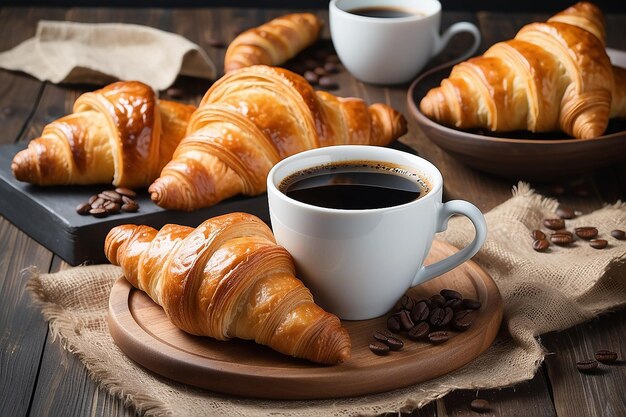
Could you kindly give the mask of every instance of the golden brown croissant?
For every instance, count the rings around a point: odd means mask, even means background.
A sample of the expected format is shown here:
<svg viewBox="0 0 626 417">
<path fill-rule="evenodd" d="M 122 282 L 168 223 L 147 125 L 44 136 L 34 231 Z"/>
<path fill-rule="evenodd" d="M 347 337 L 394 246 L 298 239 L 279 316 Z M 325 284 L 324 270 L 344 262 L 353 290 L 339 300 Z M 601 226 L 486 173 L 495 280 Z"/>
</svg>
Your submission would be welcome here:
<svg viewBox="0 0 626 417">
<path fill-rule="evenodd" d="M 227 73 L 233 70 L 258 64 L 271 65 L 275 66 L 283 63 L 294 56 L 317 40 L 322 26 L 321 20 L 315 15 L 311 13 L 294 13 L 278 17 L 258 27 L 247 30 L 236 37 L 230 44 L 226 52 L 224 62 L 224 72 Z"/>
<path fill-rule="evenodd" d="M 124 225 L 113 228 L 105 239 L 105 253 L 111 263 L 121 266 L 125 276 L 133 286 L 145 292 L 160 306 L 175 325 L 188 333 L 224 340 L 232 338 L 248 339 L 270 347 L 282 353 L 324 364 L 335 364 L 349 359 L 351 343 L 349 336 L 337 317 L 323 310 L 313 302 L 312 294 L 295 276 L 294 264 L 288 252 L 276 243 L 269 227 L 256 217 L 245 213 L 233 213 L 209 219 L 196 228 L 168 224 L 159 231 L 147 226 Z"/>
<path fill-rule="evenodd" d="M 286 157 L 301 151 L 324 146 L 344 144 L 386 145 L 406 132 L 406 121 L 400 113 L 383 104 L 366 105 L 364 101 L 356 98 L 339 98 L 327 92 L 316 91 L 300 76 L 282 68 L 263 66 L 253 66 L 232 72 L 221 78 L 208 90 L 190 121 L 186 136 L 181 142 L 160 176 L 149 188 L 152 200 L 164 208 L 190 211 L 202 207 L 206 207 L 238 194 L 257 195 L 266 191 L 266 176 L 275 163 Z"/>
<path fill-rule="evenodd" d="M 131 187 L 144 187 L 149 185 L 159 174 L 164 165 L 169 161 L 176 147 L 184 135 L 188 120 L 196 107 L 158 99 L 151 87 L 136 81 L 113 83 L 99 90 L 82 94 L 75 102 L 72 113 L 47 125 L 39 138 L 32 140 L 26 149 L 18 153 L 13 159 L 12 170 L 16 179 L 39 185 L 52 185 L 112 183 L 116 186 Z"/>
<path fill-rule="evenodd" d="M 440 87 L 430 90 L 420 103 L 420 110 L 428 117 L 438 122 L 463 129 L 486 128 L 495 131 L 529 130 L 535 132 L 562 131 L 576 138 L 593 138 L 602 135 L 611 117 L 626 117 L 626 85 L 623 81 L 625 70 L 611 65 L 605 50 L 605 37 L 604 19 L 600 10 L 591 3 L 581 2 L 557 14 L 544 23 L 532 23 L 523 27 L 513 39 L 495 44 L 481 56 L 456 65 L 448 78 L 443 80 Z"/>
</svg>

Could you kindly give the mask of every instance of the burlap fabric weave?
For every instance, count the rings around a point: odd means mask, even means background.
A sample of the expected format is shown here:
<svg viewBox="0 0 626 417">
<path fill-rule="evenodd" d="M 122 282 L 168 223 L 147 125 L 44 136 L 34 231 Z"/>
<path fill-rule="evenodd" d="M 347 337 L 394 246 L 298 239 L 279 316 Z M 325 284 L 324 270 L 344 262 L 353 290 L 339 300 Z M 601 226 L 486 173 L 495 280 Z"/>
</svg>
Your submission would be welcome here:
<svg viewBox="0 0 626 417">
<path fill-rule="evenodd" d="M 619 241 L 608 235 L 611 230 L 626 227 L 626 205 L 618 203 L 568 221 L 567 229 L 587 225 L 594 225 L 610 243 L 606 249 L 598 250 L 579 240 L 570 247 L 551 246 L 547 253 L 537 253 L 531 248 L 530 231 L 540 226 L 542 219 L 553 216 L 558 203 L 536 194 L 524 183 L 514 189 L 512 198 L 486 214 L 489 231 L 486 243 L 474 259 L 494 278 L 502 294 L 505 305 L 503 326 L 494 344 L 483 354 L 461 369 L 431 381 L 386 393 L 347 399 L 315 401 L 275 401 L 242 399 L 200 390 L 164 379 L 144 370 L 126 357 L 113 342 L 106 324 L 108 297 L 111 286 L 120 274 L 119 268 L 109 265 L 77 267 L 54 274 L 42 275 L 33 274 L 29 286 L 50 325 L 52 335 L 60 339 L 65 348 L 79 357 L 95 380 L 111 393 L 117 395 L 144 415 L 201 416 L 213 415 L 244 416 L 340 416 L 371 415 L 387 412 L 408 411 L 421 406 L 455 389 L 470 389 L 502 387 L 532 378 L 545 354 L 536 336 L 546 332 L 564 329 L 589 319 L 604 311 L 618 307 L 626 302 L 626 241 Z M 442 238 L 457 246 L 462 246 L 473 237 L 473 229 L 470 223 L 460 218 L 453 218 Z"/>
</svg>

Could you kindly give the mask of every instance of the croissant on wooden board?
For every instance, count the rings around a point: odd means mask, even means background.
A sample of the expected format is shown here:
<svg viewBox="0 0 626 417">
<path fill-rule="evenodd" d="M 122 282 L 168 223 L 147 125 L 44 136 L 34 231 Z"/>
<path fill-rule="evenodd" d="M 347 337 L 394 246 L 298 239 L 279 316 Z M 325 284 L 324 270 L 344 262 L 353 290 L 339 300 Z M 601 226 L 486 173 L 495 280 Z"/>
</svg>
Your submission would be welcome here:
<svg viewBox="0 0 626 417">
<path fill-rule="evenodd" d="M 164 165 L 169 161 L 176 147 L 184 135 L 190 117 L 196 107 L 164 100 L 158 100 L 154 92 L 149 86 L 137 81 L 116 82 L 96 91 L 83 94 L 75 101 L 72 114 L 63 117 L 45 126 L 40 137 L 31 141 L 26 149 L 17 153 L 12 162 L 13 175 L 19 180 L 39 185 L 101 184 L 111 183 L 116 186 L 129 187 L 147 187 L 159 174 Z"/>
<path fill-rule="evenodd" d="M 169 224 L 158 230 L 142 225 L 121 225 L 112 229 L 105 239 L 105 253 L 110 262 L 122 267 L 124 275 L 133 286 L 145 292 L 162 307 L 174 325 L 188 333 L 223 340 L 234 338 L 251 340 L 285 354 L 325 364 L 336 364 L 349 359 L 351 346 L 349 334 L 337 317 L 323 310 L 314 303 L 311 293 L 295 275 L 294 263 L 288 252 L 276 243 L 269 227 L 255 216 L 244 213 L 231 213 L 206 220 L 196 228 Z"/>
<path fill-rule="evenodd" d="M 240 69 L 225 75 L 208 90 L 190 121 L 186 135 L 177 148 L 171 160 L 163 169 L 160 176 L 149 188 L 152 200 L 163 208 L 189 211 L 208 206 L 238 194 L 257 195 L 266 191 L 266 177 L 272 167 L 283 158 L 305 150 L 331 145 L 352 144 L 386 145 L 406 132 L 406 121 L 400 113 L 385 104 L 367 105 L 363 100 L 355 98 L 339 98 L 327 92 L 315 91 L 304 78 L 285 69 L 260 65 Z"/>
<path fill-rule="evenodd" d="M 606 52 L 604 18 L 599 8 L 591 3 L 580 2 L 541 23 L 532 23 L 523 27 L 513 39 L 495 44 L 482 55 L 456 65 L 448 78 L 443 80 L 440 86 L 430 90 L 420 103 L 420 110 L 428 117 L 437 122 L 462 129 L 487 128 L 493 131 L 528 130 L 534 132 L 562 131 L 576 138 L 592 138 L 600 136 L 605 132 L 610 118 L 626 116 L 626 70 L 612 65 Z"/>
<path fill-rule="evenodd" d="M 296 55 L 301 51 L 312 44 L 318 39 L 323 22 L 313 13 L 294 13 L 278 17 L 260 26 L 245 31 L 236 37 L 230 44 L 226 52 L 224 62 L 224 69 L 225 73 L 241 68 L 259 64 L 276 66 L 280 65 Z"/>
</svg>

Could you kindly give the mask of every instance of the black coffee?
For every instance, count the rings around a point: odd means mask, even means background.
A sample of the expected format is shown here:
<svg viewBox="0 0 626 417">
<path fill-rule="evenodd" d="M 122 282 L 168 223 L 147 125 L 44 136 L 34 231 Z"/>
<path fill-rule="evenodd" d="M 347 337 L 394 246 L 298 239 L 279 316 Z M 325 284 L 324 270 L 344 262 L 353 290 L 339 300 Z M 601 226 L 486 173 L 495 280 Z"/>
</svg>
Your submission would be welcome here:
<svg viewBox="0 0 626 417">
<path fill-rule="evenodd" d="M 350 13 L 357 15 L 366 17 L 385 18 L 396 18 L 409 17 L 417 14 L 401 8 L 396 8 L 388 6 L 379 6 L 377 7 L 365 7 L 349 10 L 349 14 Z"/>
<path fill-rule="evenodd" d="M 339 164 L 332 164 L 313 168 L 298 172 L 285 179 L 279 186 L 279 190 L 288 196 L 301 202 L 325 208 L 355 210 L 384 208 L 404 204 L 417 199 L 426 193 L 428 189 L 423 180 L 416 175 L 403 168 L 384 165 L 380 163 L 360 161 L 352 161 Z"/>
</svg>

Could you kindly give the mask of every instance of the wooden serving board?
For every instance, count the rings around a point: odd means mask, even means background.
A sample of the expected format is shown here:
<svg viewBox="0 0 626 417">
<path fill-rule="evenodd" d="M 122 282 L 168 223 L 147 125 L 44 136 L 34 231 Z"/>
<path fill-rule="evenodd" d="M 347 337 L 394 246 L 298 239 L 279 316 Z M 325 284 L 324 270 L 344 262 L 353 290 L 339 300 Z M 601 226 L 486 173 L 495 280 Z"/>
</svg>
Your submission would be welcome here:
<svg viewBox="0 0 626 417">
<path fill-rule="evenodd" d="M 376 356 L 368 348 L 375 332 L 386 328 L 386 316 L 364 321 L 344 321 L 343 325 L 349 330 L 352 343 L 352 356 L 347 362 L 334 366 L 324 366 L 284 355 L 250 341 L 237 340 L 219 341 L 206 337 L 191 336 L 176 328 L 168 319 L 161 308 L 142 292 L 134 289 L 123 276 L 115 283 L 110 296 L 108 321 L 113 340 L 130 358 L 152 371 L 170 379 L 213 391 L 240 396 L 276 399 L 319 399 L 373 394 L 408 386 L 440 376 L 461 367 L 483 352 L 493 341 L 501 323 L 503 306 L 498 289 L 491 277 L 473 261 L 468 261 L 450 272 L 411 290 L 411 295 L 420 298 L 432 295 L 445 287 L 459 291 L 466 297 L 480 300 L 482 304 L 472 328 L 462 333 L 451 332 L 452 338 L 441 346 L 412 341 L 400 334 L 405 343 L 404 348 L 384 356 Z M 433 244 L 427 263 L 433 262 L 457 251 L 454 247 L 437 240 Z"/>
</svg>

